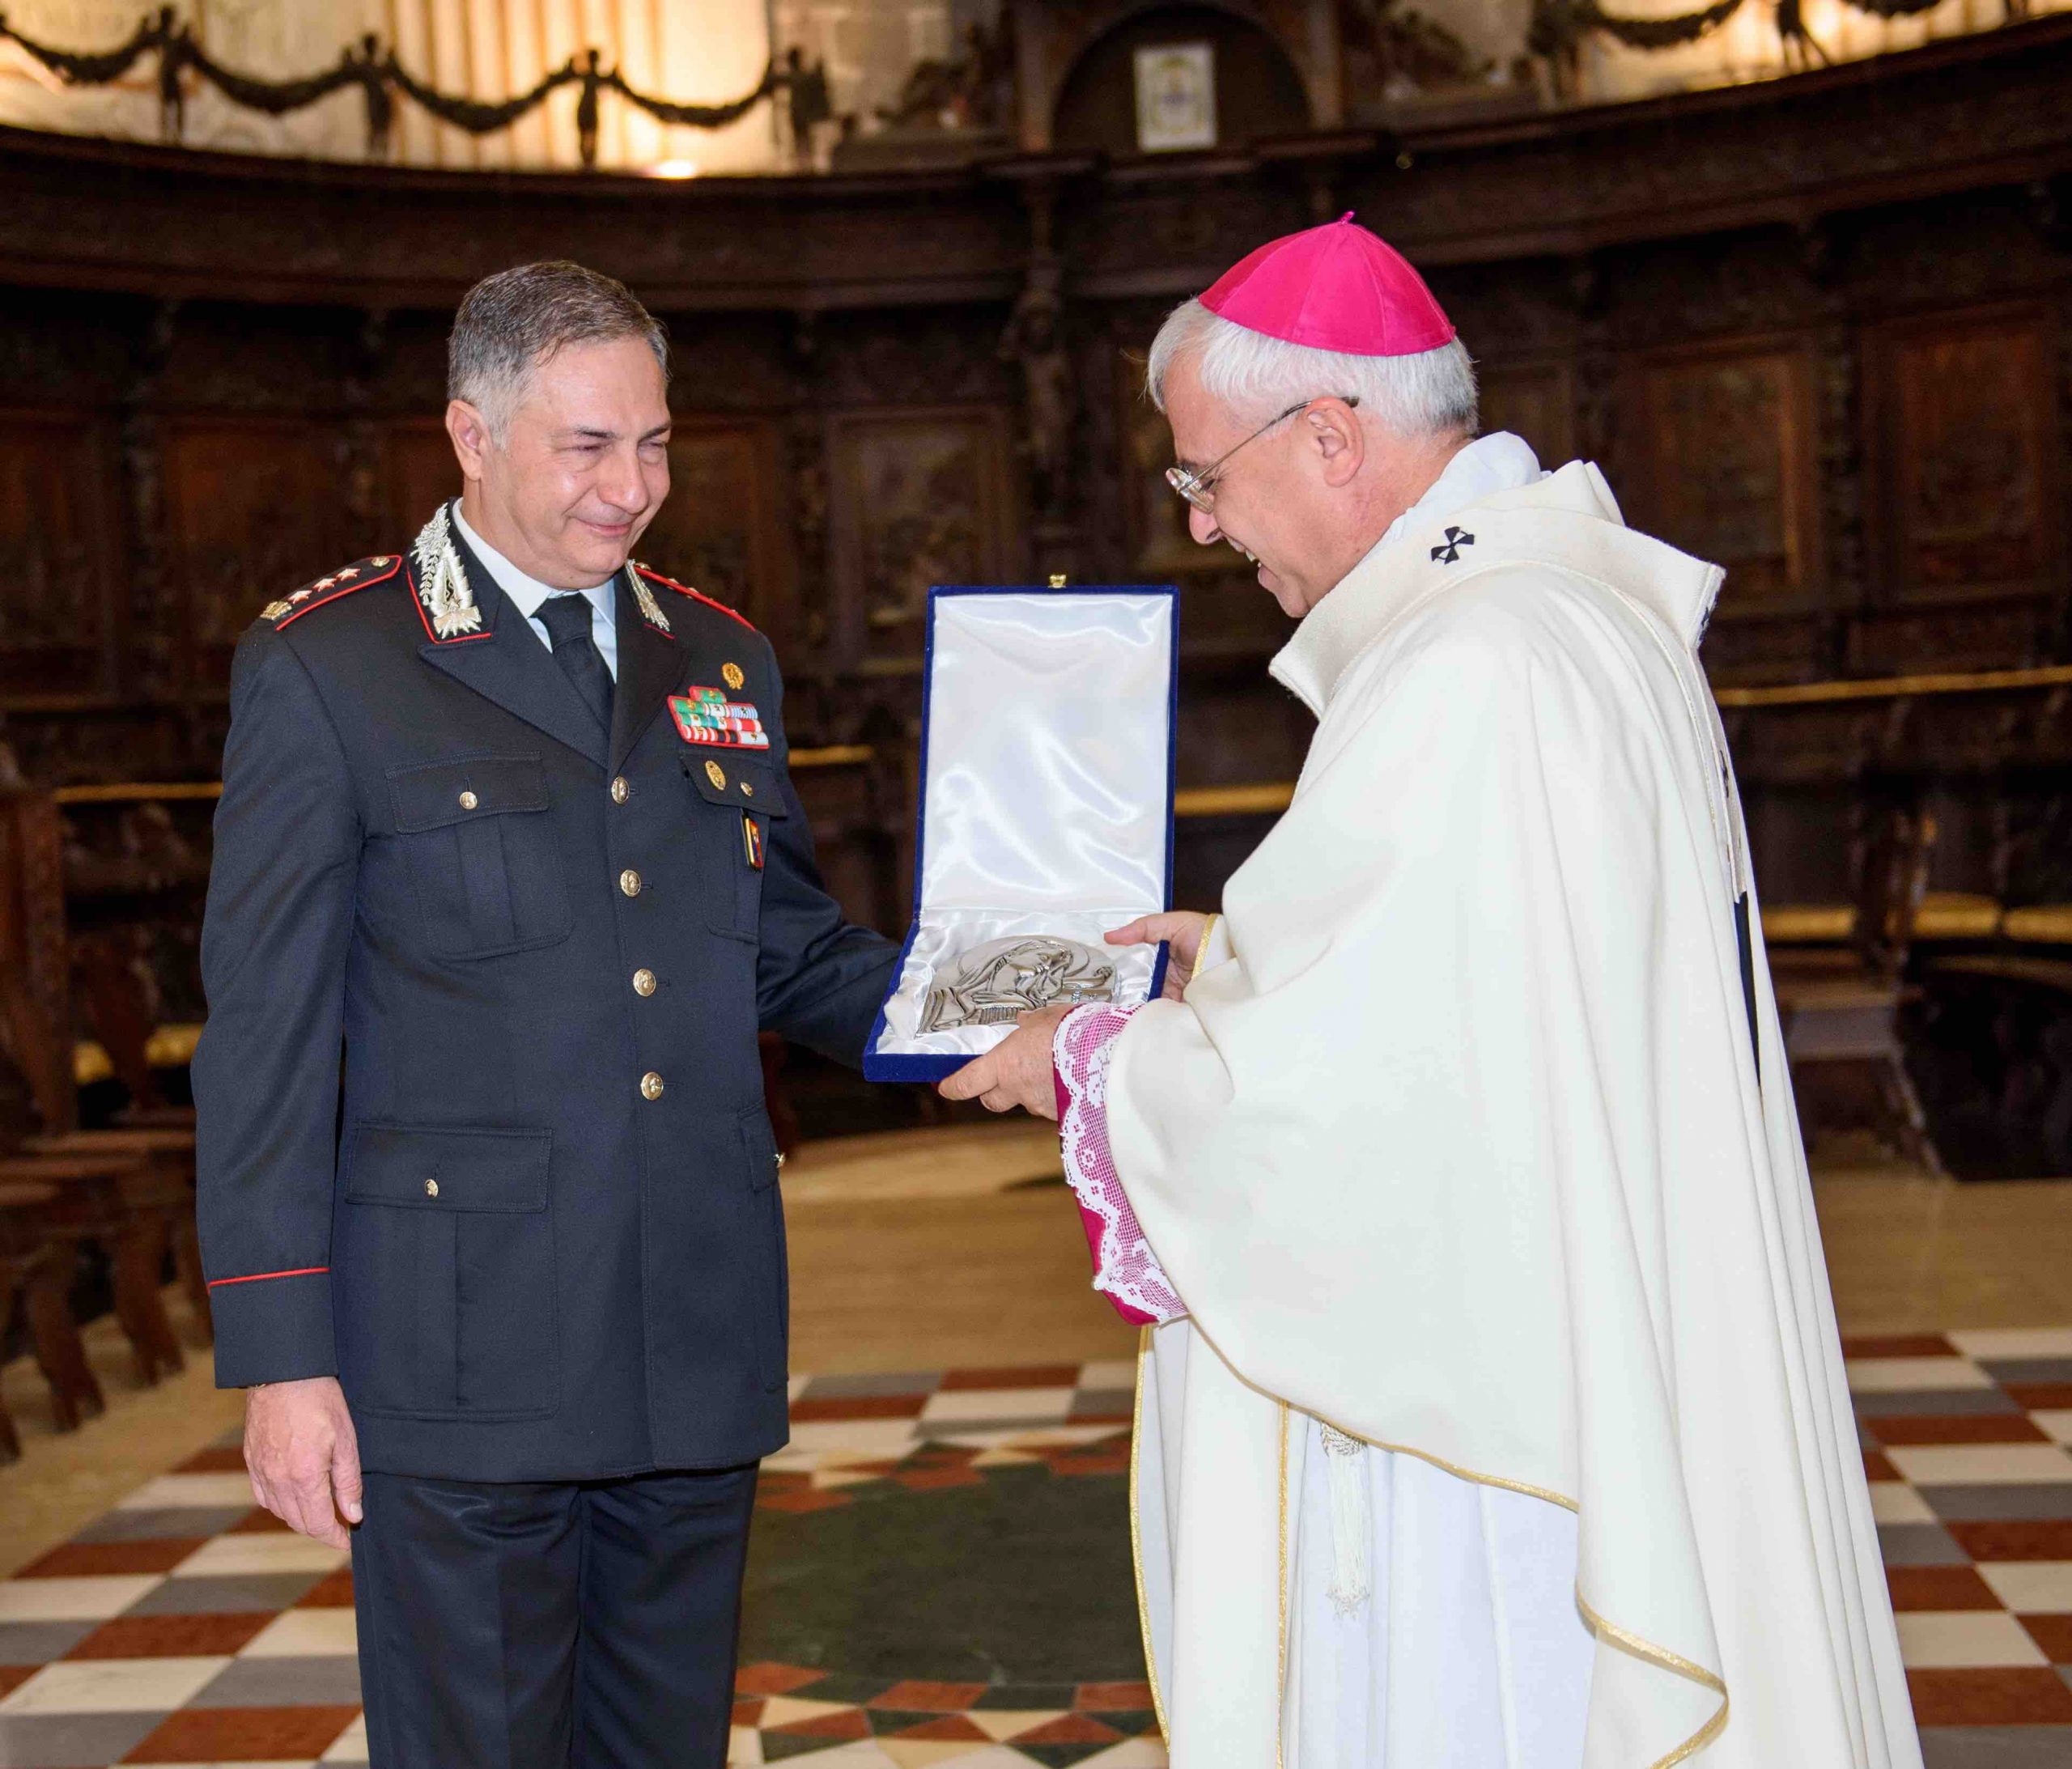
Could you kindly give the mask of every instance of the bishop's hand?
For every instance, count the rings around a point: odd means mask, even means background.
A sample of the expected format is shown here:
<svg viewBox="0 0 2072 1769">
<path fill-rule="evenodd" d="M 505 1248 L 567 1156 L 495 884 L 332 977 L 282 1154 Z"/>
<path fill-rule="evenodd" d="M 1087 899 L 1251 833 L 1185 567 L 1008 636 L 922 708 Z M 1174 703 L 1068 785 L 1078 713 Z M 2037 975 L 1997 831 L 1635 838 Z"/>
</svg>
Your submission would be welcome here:
<svg viewBox="0 0 2072 1769">
<path fill-rule="evenodd" d="M 1072 1008 L 1061 1005 L 1020 1016 L 1016 1029 L 1004 1041 L 939 1084 L 938 1093 L 951 1101 L 977 1098 L 990 1112 L 1004 1113 L 1019 1106 L 1038 1116 L 1055 1120 L 1057 1116 L 1052 1054 L 1053 1041 L 1058 1027 Z"/>
<path fill-rule="evenodd" d="M 1213 917 L 1195 911 L 1172 911 L 1142 917 L 1124 927 L 1108 931 L 1104 936 L 1108 944 L 1116 945 L 1166 942 L 1169 946 L 1169 959 L 1161 999 L 1181 1000 L 1199 961 L 1201 948 Z"/>
</svg>

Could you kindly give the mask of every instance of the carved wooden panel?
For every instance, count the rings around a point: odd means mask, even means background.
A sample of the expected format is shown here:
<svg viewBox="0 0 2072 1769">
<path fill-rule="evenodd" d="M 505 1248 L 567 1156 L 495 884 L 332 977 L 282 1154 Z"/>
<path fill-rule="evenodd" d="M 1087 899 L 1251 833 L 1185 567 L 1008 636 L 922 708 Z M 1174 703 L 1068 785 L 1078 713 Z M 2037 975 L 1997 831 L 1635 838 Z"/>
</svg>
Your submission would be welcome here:
<svg viewBox="0 0 2072 1769">
<path fill-rule="evenodd" d="M 113 647 L 119 610 L 119 572 L 112 515 L 120 504 L 113 487 L 114 460 L 109 438 L 97 421 L 75 413 L 0 412 L 0 585 L 4 585 L 4 617 L 0 617 L 0 696 L 42 697 L 107 694 L 115 687 Z"/>
<path fill-rule="evenodd" d="M 240 416 L 174 418 L 165 425 L 163 456 L 166 589 L 182 615 L 188 679 L 204 694 L 227 689 L 229 655 L 239 636 L 269 601 L 355 555 L 346 531 L 340 432 L 321 422 Z"/>
<path fill-rule="evenodd" d="M 1117 434 L 1121 446 L 1130 558 L 1134 573 L 1149 581 L 1227 571 L 1233 557 L 1223 547 L 1204 547 L 1195 541 L 1189 529 L 1189 507 L 1174 493 L 1164 475 L 1174 460 L 1171 435 L 1166 419 L 1144 394 L 1142 352 L 1119 352 L 1116 382 Z"/>
<path fill-rule="evenodd" d="M 659 571 L 738 610 L 771 638 L 782 653 L 791 634 L 793 599 L 787 549 L 779 524 L 781 437 L 775 421 L 677 418 L 669 450 L 672 489 L 639 545 L 638 556 Z"/>
<path fill-rule="evenodd" d="M 461 492 L 462 477 L 442 417 L 393 419 L 383 426 L 379 445 L 380 478 L 379 505 L 384 531 L 370 542 L 377 550 L 406 548 L 439 504 Z"/>
<path fill-rule="evenodd" d="M 1879 519 L 1872 535 L 1885 579 L 1879 600 L 1936 601 L 2040 594 L 2060 570 L 2059 465 L 2053 435 L 2057 358 L 2048 313 L 2026 307 L 1916 318 L 1885 326 L 1874 338 L 1866 386 Z"/>
<path fill-rule="evenodd" d="M 1147 583 L 1185 581 L 1189 592 L 1181 599 L 1182 654 L 1191 659 L 1233 656 L 1264 658 L 1287 639 L 1287 621 L 1271 597 L 1258 585 L 1255 571 L 1221 541 L 1207 547 L 1194 541 L 1188 523 L 1188 507 L 1163 477 L 1174 459 L 1170 434 L 1165 419 L 1143 394 L 1143 354 L 1140 350 L 1118 352 L 1115 435 L 1119 447 L 1130 577 Z M 1242 768 L 1238 774 L 1206 778 L 1246 778 Z"/>
<path fill-rule="evenodd" d="M 1817 523 L 1817 463 L 1811 358 L 1802 344 L 1773 340 L 1714 344 L 1650 353 L 1631 367 L 1621 392 L 1624 416 L 1613 486 L 1630 522 L 1690 554 L 1726 567 L 1717 613 L 1724 617 L 1808 607 L 1818 602 L 1824 575 Z"/>
<path fill-rule="evenodd" d="M 1484 435 L 1505 431 L 1517 435 L 1533 448 L 1543 466 L 1551 470 L 1567 463 L 1575 454 L 1574 396 L 1572 374 L 1566 362 L 1480 365 L 1480 427 Z"/>
<path fill-rule="evenodd" d="M 1013 518 L 1004 421 L 995 409 L 938 408 L 843 414 L 832 420 L 832 575 L 847 654 L 862 663 L 919 660 L 928 590 L 932 585 L 999 582 L 1011 571 Z"/>
</svg>

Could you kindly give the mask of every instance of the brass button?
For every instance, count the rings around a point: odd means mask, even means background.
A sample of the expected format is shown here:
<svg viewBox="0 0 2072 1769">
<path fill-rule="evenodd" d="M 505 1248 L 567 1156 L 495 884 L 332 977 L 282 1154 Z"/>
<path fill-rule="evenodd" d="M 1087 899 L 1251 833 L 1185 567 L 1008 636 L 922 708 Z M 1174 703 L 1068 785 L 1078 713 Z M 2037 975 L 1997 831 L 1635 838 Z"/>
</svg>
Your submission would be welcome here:
<svg viewBox="0 0 2072 1769">
<path fill-rule="evenodd" d="M 658 983 L 655 974 L 651 969 L 643 967 L 635 970 L 631 980 L 635 993 L 643 997 L 652 996 L 656 991 Z"/>
<path fill-rule="evenodd" d="M 779 1151 L 775 1154 L 775 1164 L 780 1169 L 784 1166 L 787 1158 L 784 1152 Z"/>
<path fill-rule="evenodd" d="M 637 871 L 629 868 L 621 872 L 618 883 L 622 893 L 628 897 L 638 897 L 643 888 L 643 880 Z"/>
<path fill-rule="evenodd" d="M 458 804 L 463 810 L 472 811 L 478 808 L 479 802 L 477 794 L 471 790 L 465 790 L 459 795 Z"/>
<path fill-rule="evenodd" d="M 629 784 L 622 775 L 612 779 L 609 788 L 610 795 L 614 804 L 622 805 L 626 802 L 630 794 Z"/>
<path fill-rule="evenodd" d="M 427 1178 L 424 1182 L 424 1190 L 427 1197 L 435 1198 L 439 1195 L 439 1188 L 436 1178 Z"/>
<path fill-rule="evenodd" d="M 730 661 L 724 664 L 722 667 L 723 679 L 729 689 L 738 690 L 744 686 L 745 680 L 745 672 L 737 664 Z"/>
<path fill-rule="evenodd" d="M 752 783 L 745 780 L 741 783 L 741 791 L 744 797 L 752 798 L 755 793 Z"/>
<path fill-rule="evenodd" d="M 640 1092 L 646 1100 L 652 1101 L 657 1100 L 662 1096 L 664 1087 L 663 1079 L 656 1071 L 649 1071 L 643 1076 L 639 1084 Z"/>
</svg>

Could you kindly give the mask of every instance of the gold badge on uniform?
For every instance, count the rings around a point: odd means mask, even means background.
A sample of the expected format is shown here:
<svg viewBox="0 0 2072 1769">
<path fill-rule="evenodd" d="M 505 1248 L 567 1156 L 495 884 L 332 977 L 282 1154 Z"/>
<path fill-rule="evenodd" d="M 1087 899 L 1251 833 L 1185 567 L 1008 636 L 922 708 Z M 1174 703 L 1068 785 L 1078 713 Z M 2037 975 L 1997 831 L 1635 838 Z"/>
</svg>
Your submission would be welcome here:
<svg viewBox="0 0 2072 1769">
<path fill-rule="evenodd" d="M 727 777 L 724 770 L 716 761 L 708 760 L 704 766 L 707 777 L 715 788 L 724 791 L 727 786 Z"/>
<path fill-rule="evenodd" d="M 738 690 L 745 685 L 745 673 L 738 664 L 728 661 L 723 666 L 721 675 L 728 689 Z"/>
</svg>

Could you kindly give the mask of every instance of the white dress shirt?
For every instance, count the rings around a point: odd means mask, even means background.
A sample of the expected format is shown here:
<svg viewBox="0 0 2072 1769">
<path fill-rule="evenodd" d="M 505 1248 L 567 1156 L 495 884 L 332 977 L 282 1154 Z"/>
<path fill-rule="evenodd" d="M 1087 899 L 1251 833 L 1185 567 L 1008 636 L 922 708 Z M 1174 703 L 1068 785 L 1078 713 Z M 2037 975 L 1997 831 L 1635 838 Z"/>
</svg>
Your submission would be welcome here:
<svg viewBox="0 0 2072 1769">
<path fill-rule="evenodd" d="M 525 575 L 477 532 L 464 515 L 459 499 L 455 501 L 452 516 L 463 539 L 504 594 L 526 618 L 529 626 L 551 651 L 551 642 L 545 623 L 537 616 L 541 604 L 551 595 L 576 592 L 587 597 L 592 610 L 592 632 L 593 644 L 615 682 L 617 675 L 615 601 L 616 572 L 599 586 L 574 592 L 560 592 Z"/>
</svg>

